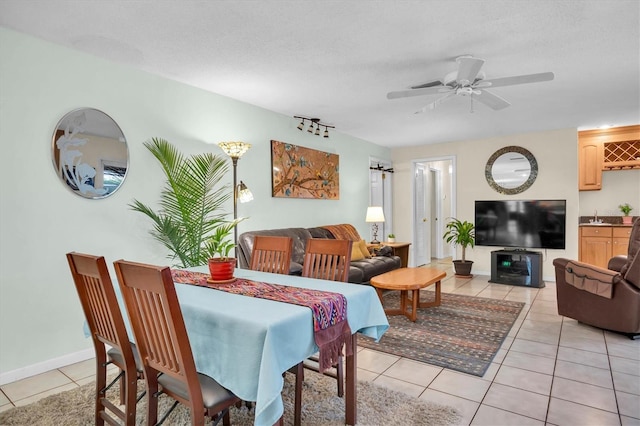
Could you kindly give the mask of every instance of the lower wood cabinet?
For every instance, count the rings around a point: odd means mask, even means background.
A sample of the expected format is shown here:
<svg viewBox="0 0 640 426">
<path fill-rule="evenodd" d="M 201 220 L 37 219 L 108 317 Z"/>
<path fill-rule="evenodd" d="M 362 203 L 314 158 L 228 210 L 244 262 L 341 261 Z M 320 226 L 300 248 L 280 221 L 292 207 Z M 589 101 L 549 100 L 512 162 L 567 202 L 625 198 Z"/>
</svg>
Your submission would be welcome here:
<svg viewBox="0 0 640 426">
<path fill-rule="evenodd" d="M 580 229 L 579 260 L 582 262 L 592 264 L 606 269 L 610 258 L 616 255 L 627 254 L 631 227 L 593 226 L 582 226 Z"/>
<path fill-rule="evenodd" d="M 627 255 L 631 231 L 632 227 L 613 227 L 612 252 L 612 256 L 623 255 Z"/>
</svg>

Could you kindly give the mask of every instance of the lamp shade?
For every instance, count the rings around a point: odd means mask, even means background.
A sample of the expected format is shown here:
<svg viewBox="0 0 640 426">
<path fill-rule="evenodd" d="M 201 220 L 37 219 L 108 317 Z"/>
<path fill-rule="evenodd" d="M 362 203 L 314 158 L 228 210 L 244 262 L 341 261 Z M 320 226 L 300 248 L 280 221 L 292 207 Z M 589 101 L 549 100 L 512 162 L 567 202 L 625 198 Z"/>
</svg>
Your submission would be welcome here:
<svg viewBox="0 0 640 426">
<path fill-rule="evenodd" d="M 382 207 L 378 206 L 370 206 L 367 210 L 366 217 L 365 221 L 368 223 L 383 222 L 385 221 L 384 215 Z"/>
<path fill-rule="evenodd" d="M 238 201 L 240 201 L 240 203 L 245 203 L 253 200 L 253 198 L 254 198 L 252 193 L 245 184 L 241 181 L 238 185 L 237 191 Z"/>
<path fill-rule="evenodd" d="M 243 142 L 220 142 L 218 145 L 227 155 L 233 158 L 240 158 L 251 146 L 251 144 Z"/>
</svg>

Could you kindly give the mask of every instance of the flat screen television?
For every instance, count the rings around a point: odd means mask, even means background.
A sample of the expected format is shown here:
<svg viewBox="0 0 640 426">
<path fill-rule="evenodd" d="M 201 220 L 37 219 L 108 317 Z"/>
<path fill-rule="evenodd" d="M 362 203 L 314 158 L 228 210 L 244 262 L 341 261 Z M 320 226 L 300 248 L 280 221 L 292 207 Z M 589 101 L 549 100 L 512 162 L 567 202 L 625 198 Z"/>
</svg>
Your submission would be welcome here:
<svg viewBox="0 0 640 426">
<path fill-rule="evenodd" d="M 475 201 L 475 244 L 481 246 L 501 246 L 507 248 L 520 248 L 565 249 L 566 231 L 566 200 L 500 200 L 496 201 Z"/>
</svg>

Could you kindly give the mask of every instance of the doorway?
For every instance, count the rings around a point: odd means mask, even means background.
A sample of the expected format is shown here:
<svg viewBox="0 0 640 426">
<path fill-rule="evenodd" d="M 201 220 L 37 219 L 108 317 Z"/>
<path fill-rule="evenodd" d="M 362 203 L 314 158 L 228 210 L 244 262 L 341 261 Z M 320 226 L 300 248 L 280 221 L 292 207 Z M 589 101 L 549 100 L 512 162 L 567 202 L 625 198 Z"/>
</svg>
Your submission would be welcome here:
<svg viewBox="0 0 640 426">
<path fill-rule="evenodd" d="M 431 263 L 433 259 L 440 259 L 452 256 L 452 247 L 443 241 L 444 228 L 449 217 L 455 217 L 455 157 L 451 156 L 430 158 L 413 161 L 413 245 L 413 254 L 414 266 L 419 266 Z"/>
<path fill-rule="evenodd" d="M 386 236 L 393 231 L 392 225 L 393 221 L 392 202 L 392 187 L 393 169 L 390 161 L 374 158 L 370 158 L 370 189 L 369 206 L 382 206 L 385 222 L 379 223 L 377 238 L 381 241 L 386 240 Z M 370 234 L 369 242 L 373 239 L 373 235 Z"/>
</svg>

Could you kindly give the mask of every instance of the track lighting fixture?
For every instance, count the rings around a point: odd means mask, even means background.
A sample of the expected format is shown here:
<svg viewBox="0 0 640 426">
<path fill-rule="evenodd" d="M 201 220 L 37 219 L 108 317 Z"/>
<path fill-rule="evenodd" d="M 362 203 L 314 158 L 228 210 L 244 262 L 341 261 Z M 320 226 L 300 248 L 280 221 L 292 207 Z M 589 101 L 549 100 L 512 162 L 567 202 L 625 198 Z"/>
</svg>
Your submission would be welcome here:
<svg viewBox="0 0 640 426">
<path fill-rule="evenodd" d="M 328 128 L 335 128 L 335 126 L 328 125 L 321 123 L 319 118 L 310 118 L 299 116 L 294 116 L 294 118 L 301 120 L 297 127 L 300 131 L 304 131 L 305 122 L 309 121 L 309 125 L 306 131 L 319 137 L 321 133 L 321 128 L 324 127 L 323 138 L 329 138 Z"/>
</svg>

